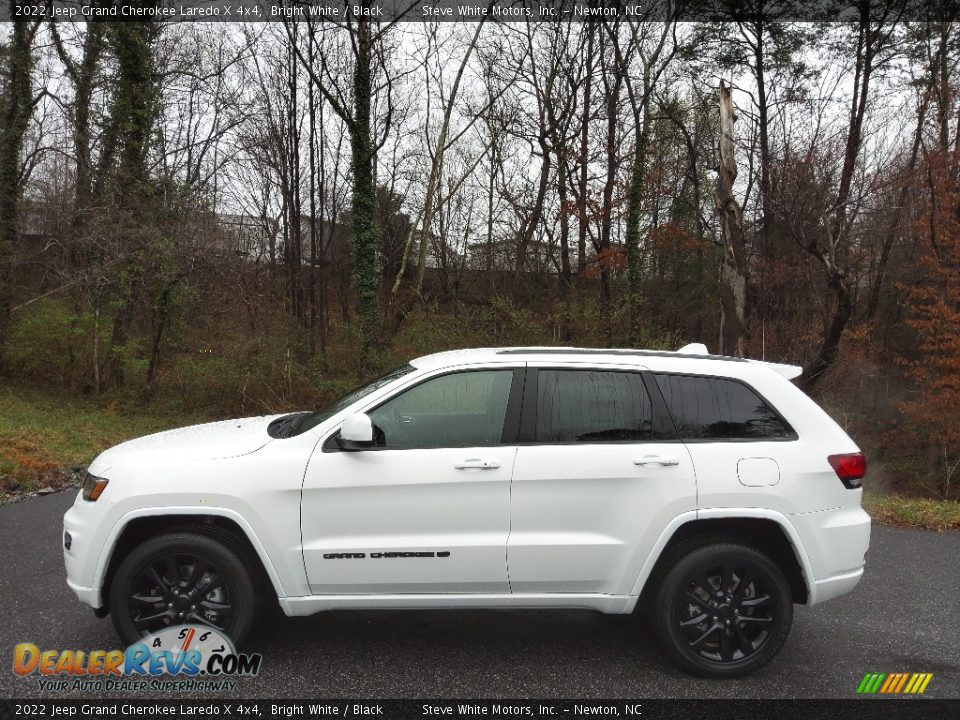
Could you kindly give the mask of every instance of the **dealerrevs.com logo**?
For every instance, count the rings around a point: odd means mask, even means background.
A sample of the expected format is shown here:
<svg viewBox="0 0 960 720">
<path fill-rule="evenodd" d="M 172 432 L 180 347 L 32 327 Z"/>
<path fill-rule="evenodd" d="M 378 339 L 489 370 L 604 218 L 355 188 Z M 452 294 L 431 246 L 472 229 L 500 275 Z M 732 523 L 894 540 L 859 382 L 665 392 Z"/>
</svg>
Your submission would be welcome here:
<svg viewBox="0 0 960 720">
<path fill-rule="evenodd" d="M 14 649 L 13 672 L 23 677 L 36 675 L 40 689 L 47 691 L 170 691 L 193 690 L 230 691 L 237 687 L 236 677 L 249 677 L 257 675 L 262 663 L 262 655 L 236 652 L 230 639 L 211 627 L 195 625 L 172 626 L 148 636 L 124 650 L 42 650 L 33 643 L 20 643 Z"/>
</svg>

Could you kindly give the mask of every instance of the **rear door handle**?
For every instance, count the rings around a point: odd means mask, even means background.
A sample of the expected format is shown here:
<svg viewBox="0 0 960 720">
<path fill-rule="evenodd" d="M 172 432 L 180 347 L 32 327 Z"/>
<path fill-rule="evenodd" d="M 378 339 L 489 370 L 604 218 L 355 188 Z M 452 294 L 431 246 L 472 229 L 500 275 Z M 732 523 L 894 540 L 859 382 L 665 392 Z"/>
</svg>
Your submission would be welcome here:
<svg viewBox="0 0 960 720">
<path fill-rule="evenodd" d="M 634 464 L 639 466 L 650 465 L 673 466 L 680 465 L 680 460 L 672 456 L 650 455 L 646 455 L 633 460 Z"/>
<path fill-rule="evenodd" d="M 500 464 L 495 460 L 471 458 L 458 462 L 454 465 L 455 469 L 461 470 L 470 469 L 479 469 L 483 470 L 500 468 Z"/>
</svg>

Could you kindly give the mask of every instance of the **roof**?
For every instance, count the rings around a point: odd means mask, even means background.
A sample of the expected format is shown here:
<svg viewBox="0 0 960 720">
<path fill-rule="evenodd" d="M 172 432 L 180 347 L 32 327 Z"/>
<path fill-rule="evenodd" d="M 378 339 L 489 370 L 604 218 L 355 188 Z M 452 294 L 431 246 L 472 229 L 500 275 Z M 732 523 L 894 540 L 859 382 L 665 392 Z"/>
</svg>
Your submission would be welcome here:
<svg viewBox="0 0 960 720">
<path fill-rule="evenodd" d="M 432 368 L 471 363 L 492 362 L 527 362 L 541 360 L 561 360 L 573 362 L 581 362 L 588 358 L 595 361 L 626 364 L 635 363 L 642 366 L 653 365 L 661 366 L 650 369 L 662 369 L 662 363 L 649 363 L 654 359 L 686 360 L 695 361 L 698 366 L 704 361 L 714 361 L 724 363 L 747 363 L 767 366 L 789 379 L 799 376 L 802 371 L 800 367 L 734 357 L 709 354 L 703 344 L 690 344 L 677 351 L 619 348 L 591 348 L 540 346 L 461 349 L 437 353 L 417 358 L 410 363 L 418 368 Z"/>
</svg>

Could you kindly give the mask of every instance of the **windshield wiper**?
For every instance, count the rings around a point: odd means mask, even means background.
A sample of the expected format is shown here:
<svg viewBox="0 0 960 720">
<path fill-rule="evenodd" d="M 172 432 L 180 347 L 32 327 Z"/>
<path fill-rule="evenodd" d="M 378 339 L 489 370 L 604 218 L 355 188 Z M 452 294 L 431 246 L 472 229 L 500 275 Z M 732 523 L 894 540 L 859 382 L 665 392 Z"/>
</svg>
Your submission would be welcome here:
<svg viewBox="0 0 960 720">
<path fill-rule="evenodd" d="M 267 432 L 272 438 L 281 439 L 289 438 L 295 434 L 304 418 L 310 414 L 309 412 L 298 412 L 275 419 L 268 425 Z"/>
</svg>

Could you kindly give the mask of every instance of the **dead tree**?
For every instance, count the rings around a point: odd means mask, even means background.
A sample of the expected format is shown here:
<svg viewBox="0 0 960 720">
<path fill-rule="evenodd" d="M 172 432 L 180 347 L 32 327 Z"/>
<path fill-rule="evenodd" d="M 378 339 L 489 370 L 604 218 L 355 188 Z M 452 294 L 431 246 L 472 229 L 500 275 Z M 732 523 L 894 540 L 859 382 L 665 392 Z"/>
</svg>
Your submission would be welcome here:
<svg viewBox="0 0 960 720">
<path fill-rule="evenodd" d="M 720 131 L 718 176 L 715 203 L 720 218 L 723 243 L 723 259 L 721 269 L 720 299 L 721 305 L 720 353 L 741 357 L 745 355 L 746 337 L 746 255 L 742 224 L 741 208 L 734 195 L 733 188 L 737 175 L 737 169 L 734 151 L 734 124 L 736 119 L 729 88 L 721 80 L 719 88 Z"/>
</svg>

